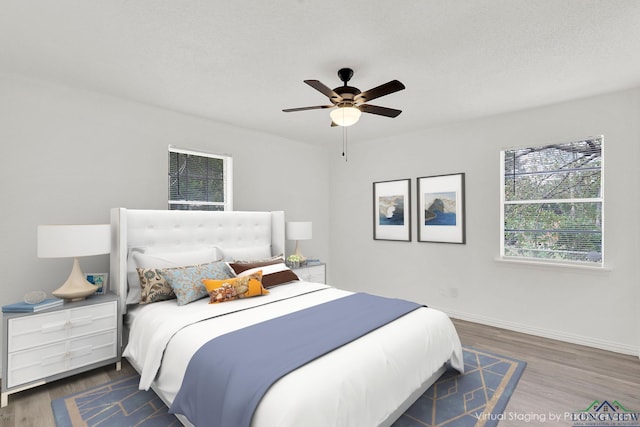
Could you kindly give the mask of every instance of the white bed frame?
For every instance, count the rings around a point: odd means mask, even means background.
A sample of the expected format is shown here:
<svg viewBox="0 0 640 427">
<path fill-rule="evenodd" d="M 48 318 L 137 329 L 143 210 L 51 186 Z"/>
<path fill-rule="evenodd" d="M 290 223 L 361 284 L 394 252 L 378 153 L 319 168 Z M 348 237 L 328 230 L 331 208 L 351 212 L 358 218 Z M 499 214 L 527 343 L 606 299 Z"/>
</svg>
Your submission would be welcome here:
<svg viewBox="0 0 640 427">
<path fill-rule="evenodd" d="M 223 250 L 227 248 L 248 248 L 270 244 L 272 256 L 284 254 L 285 234 L 284 212 L 238 212 L 147 210 L 134 210 L 114 207 L 111 211 L 112 239 L 112 246 L 110 271 L 111 279 L 109 289 L 118 295 L 122 312 L 126 314 L 127 276 L 127 258 L 129 249 L 135 247 L 166 247 L 170 245 L 174 248 L 187 250 L 207 246 L 216 246 Z M 389 426 L 421 395 L 445 372 L 445 365 L 424 382 L 421 388 L 415 391 L 382 425 Z M 180 421 L 189 426 L 187 419 L 179 416 Z"/>
<path fill-rule="evenodd" d="M 283 211 L 267 212 L 246 212 L 154 210 L 134 210 L 123 208 L 113 208 L 111 212 L 112 240 L 112 250 L 110 260 L 110 290 L 119 296 L 122 313 L 126 314 L 127 276 L 127 257 L 129 249 L 135 247 L 171 247 L 177 250 L 186 250 L 208 246 L 216 246 L 223 250 L 230 249 L 247 248 L 270 245 L 272 256 L 285 254 L 285 228 Z"/>
</svg>

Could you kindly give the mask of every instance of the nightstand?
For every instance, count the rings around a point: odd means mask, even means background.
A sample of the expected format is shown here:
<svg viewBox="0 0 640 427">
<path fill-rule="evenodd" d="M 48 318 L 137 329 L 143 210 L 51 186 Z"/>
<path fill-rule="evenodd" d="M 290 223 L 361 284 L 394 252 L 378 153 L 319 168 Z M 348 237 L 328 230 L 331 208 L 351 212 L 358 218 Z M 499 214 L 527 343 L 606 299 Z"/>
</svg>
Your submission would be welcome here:
<svg viewBox="0 0 640 427">
<path fill-rule="evenodd" d="M 3 313 L 2 389 L 0 406 L 5 407 L 11 394 L 112 363 L 116 363 L 116 369 L 120 369 L 121 352 L 120 337 L 122 322 L 117 295 L 112 294 L 94 295 L 84 300 L 75 302 L 66 302 L 61 306 L 33 313 Z"/>
<path fill-rule="evenodd" d="M 311 263 L 297 268 L 292 269 L 300 279 L 300 280 L 305 281 L 321 283 L 326 283 L 326 263 Z"/>
</svg>

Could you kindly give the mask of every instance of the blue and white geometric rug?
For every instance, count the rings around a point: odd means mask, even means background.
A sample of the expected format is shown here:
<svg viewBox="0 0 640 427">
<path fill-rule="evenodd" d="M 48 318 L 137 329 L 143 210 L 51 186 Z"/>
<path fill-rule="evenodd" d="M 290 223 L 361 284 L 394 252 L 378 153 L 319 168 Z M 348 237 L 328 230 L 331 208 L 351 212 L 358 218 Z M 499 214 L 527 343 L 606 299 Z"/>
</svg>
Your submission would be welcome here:
<svg viewBox="0 0 640 427">
<path fill-rule="evenodd" d="M 394 423 L 392 427 L 413 427 L 436 426 L 457 427 L 476 426 L 492 427 L 497 424 L 497 415 L 502 413 L 527 363 L 484 351 L 465 347 L 464 351 L 465 371 L 462 375 L 452 370 L 447 372 L 431 387 Z M 134 375 L 120 379 L 53 401 L 52 406 L 57 427 L 120 427 L 124 426 L 139 427 L 177 427 L 183 425 L 172 415 L 167 413 L 167 408 L 154 392 L 138 390 L 139 376 Z"/>
<path fill-rule="evenodd" d="M 500 416 L 503 412 L 526 366 L 525 362 L 481 350 L 465 347 L 463 352 L 465 367 L 465 373 L 461 375 L 457 371 L 450 369 L 433 385 L 394 423 L 392 427 L 422 427 L 426 426 L 441 427 L 493 427 L 497 425 Z"/>
<path fill-rule="evenodd" d="M 168 409 L 159 397 L 151 390 L 147 391 L 137 389 L 141 378 L 137 375 L 131 375 L 51 402 L 57 427 L 78 427 L 82 426 L 119 427 L 125 426 L 152 427 L 177 427 L 182 425 L 174 415 L 167 413 Z"/>
</svg>

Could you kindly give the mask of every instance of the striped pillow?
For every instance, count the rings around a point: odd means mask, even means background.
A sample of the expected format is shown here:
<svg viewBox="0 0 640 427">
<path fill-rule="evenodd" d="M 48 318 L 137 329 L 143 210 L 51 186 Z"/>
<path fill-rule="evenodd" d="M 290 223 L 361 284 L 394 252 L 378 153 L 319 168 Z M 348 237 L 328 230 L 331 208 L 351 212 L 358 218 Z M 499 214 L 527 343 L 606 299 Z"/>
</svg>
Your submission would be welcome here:
<svg viewBox="0 0 640 427">
<path fill-rule="evenodd" d="M 270 259 L 270 260 L 250 262 L 244 262 L 228 263 L 229 267 L 235 272 L 238 277 L 249 275 L 261 270 L 263 274 L 262 279 L 262 283 L 265 288 L 267 288 L 292 281 L 299 280 L 298 276 L 285 264 L 283 258 Z"/>
</svg>

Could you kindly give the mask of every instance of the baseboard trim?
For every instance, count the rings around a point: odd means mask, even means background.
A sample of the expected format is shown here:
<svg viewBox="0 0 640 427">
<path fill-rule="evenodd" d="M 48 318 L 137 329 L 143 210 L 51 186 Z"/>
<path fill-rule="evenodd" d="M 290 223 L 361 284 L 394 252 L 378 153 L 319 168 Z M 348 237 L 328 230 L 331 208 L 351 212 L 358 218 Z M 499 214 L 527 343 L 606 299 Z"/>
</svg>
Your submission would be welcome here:
<svg viewBox="0 0 640 427">
<path fill-rule="evenodd" d="M 640 358 L 640 349 L 625 344 L 567 333 L 559 331 L 552 330 L 528 326 L 520 323 L 504 321 L 499 319 L 491 318 L 442 308 L 432 307 L 444 312 L 452 318 L 510 330 L 537 336 L 566 342 L 600 349 L 628 355 L 636 356 Z"/>
</svg>

